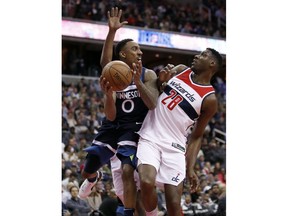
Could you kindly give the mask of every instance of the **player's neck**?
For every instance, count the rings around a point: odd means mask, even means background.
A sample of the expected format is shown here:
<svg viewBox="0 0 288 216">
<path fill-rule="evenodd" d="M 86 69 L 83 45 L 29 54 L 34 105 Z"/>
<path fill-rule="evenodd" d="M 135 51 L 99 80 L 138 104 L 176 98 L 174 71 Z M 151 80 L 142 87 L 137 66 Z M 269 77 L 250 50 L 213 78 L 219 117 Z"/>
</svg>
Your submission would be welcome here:
<svg viewBox="0 0 288 216">
<path fill-rule="evenodd" d="M 211 77 L 206 74 L 198 74 L 194 73 L 192 77 L 193 82 L 198 84 L 205 85 L 211 85 L 210 81 L 211 79 Z"/>
</svg>

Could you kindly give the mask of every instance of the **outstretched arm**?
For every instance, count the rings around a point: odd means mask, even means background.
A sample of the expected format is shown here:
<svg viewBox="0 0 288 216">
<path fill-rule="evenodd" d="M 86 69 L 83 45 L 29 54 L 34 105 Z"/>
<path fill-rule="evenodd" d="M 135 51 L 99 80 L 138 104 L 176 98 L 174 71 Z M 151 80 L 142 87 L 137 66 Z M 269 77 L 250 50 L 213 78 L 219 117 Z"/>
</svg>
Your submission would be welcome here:
<svg viewBox="0 0 288 216">
<path fill-rule="evenodd" d="M 188 140 L 188 144 L 186 154 L 187 177 L 190 181 L 190 182 L 193 192 L 198 186 L 198 180 L 197 176 L 194 171 L 194 167 L 196 162 L 197 156 L 199 152 L 201 145 L 202 137 L 204 133 L 206 127 L 210 120 L 214 115 L 217 111 L 218 106 L 217 103 L 217 99 L 215 95 L 216 94 L 211 94 L 204 99 L 202 108 L 200 116 L 196 123 Z"/>
<path fill-rule="evenodd" d="M 116 8 L 111 8 L 111 13 L 109 10 L 107 14 L 108 18 L 108 22 L 109 30 L 105 41 L 103 47 L 101 55 L 100 63 L 102 67 L 102 68 L 111 61 L 112 61 L 113 53 L 113 43 L 116 33 L 117 30 L 123 26 L 123 25 L 129 23 L 126 21 L 120 22 L 120 19 L 122 15 L 122 9 L 118 10 L 117 6 Z"/>
</svg>

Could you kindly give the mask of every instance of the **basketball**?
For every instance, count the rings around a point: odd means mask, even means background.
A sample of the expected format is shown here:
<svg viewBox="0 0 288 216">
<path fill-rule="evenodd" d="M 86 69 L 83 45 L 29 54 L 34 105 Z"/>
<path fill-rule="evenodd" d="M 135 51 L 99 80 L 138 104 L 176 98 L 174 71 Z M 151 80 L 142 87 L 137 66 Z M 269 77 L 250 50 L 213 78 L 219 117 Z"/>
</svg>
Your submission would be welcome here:
<svg viewBox="0 0 288 216">
<path fill-rule="evenodd" d="M 108 80 L 110 84 L 113 88 L 113 91 L 120 91 L 126 88 L 132 81 L 133 73 L 131 69 L 125 62 L 117 60 L 115 60 L 110 62 L 106 65 L 105 66 L 102 71 L 102 76 L 106 78 L 106 80 Z"/>
</svg>

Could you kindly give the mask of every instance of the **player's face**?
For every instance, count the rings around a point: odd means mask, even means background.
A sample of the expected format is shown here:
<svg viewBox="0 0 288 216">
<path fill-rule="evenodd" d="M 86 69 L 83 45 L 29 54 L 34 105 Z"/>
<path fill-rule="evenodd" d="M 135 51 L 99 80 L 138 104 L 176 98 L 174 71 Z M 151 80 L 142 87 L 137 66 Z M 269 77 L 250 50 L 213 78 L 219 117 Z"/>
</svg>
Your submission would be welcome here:
<svg viewBox="0 0 288 216">
<path fill-rule="evenodd" d="M 206 49 L 206 50 L 202 52 L 198 55 L 195 56 L 192 62 L 191 66 L 192 70 L 196 73 L 198 72 L 198 73 L 205 70 L 209 69 L 210 65 L 213 60 L 211 55 L 212 55 L 211 51 Z"/>
<path fill-rule="evenodd" d="M 140 48 L 139 44 L 133 41 L 129 41 L 131 42 L 127 42 L 127 43 L 123 49 L 123 52 L 124 50 L 126 56 L 125 57 L 125 63 L 127 63 L 131 68 L 132 64 L 132 63 L 136 63 L 140 61 L 142 58 L 142 54 L 143 54 Z"/>
</svg>

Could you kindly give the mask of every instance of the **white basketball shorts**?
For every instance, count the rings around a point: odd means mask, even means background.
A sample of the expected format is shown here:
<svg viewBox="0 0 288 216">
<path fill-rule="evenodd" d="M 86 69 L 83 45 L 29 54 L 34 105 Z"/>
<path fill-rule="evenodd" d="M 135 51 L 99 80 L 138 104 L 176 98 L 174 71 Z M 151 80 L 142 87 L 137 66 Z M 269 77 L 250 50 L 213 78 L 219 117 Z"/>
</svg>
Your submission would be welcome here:
<svg viewBox="0 0 288 216">
<path fill-rule="evenodd" d="M 161 145 L 149 141 L 140 137 L 137 150 L 138 164 L 147 164 L 151 165 L 155 167 L 157 171 L 156 182 L 177 186 L 184 180 L 186 173 L 186 165 L 184 152 L 179 151 L 179 149 L 174 148 L 172 143 L 162 143 Z"/>
</svg>

